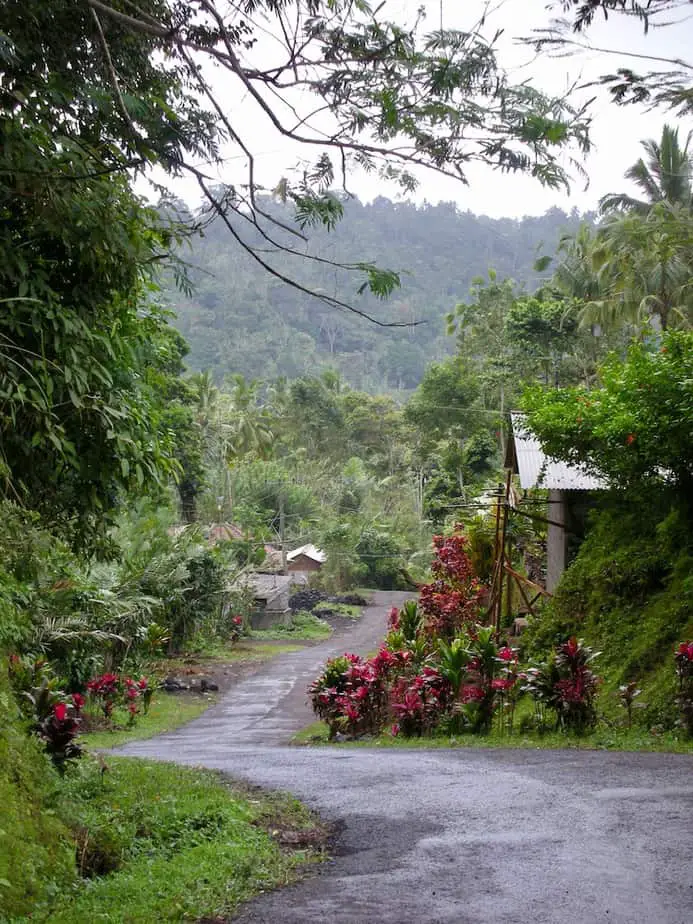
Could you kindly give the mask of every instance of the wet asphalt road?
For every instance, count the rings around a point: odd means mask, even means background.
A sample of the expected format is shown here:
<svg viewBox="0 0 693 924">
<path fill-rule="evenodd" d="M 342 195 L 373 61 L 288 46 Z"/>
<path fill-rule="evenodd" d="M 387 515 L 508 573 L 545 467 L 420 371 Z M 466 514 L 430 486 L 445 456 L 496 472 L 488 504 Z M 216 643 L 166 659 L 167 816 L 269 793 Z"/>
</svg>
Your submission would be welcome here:
<svg viewBox="0 0 693 924">
<path fill-rule="evenodd" d="M 289 790 L 339 826 L 333 860 L 321 867 L 319 874 L 291 887 L 258 897 L 238 914 L 237 924 L 372 924 L 593 924 L 693 924 L 693 756 L 602 752 L 498 750 L 405 750 L 290 748 L 282 743 L 311 719 L 304 690 L 329 654 L 374 648 L 383 631 L 388 606 L 407 597 L 381 594 L 350 634 L 272 661 L 263 672 L 234 687 L 220 704 L 175 733 L 129 745 L 118 753 L 207 766 L 267 787 Z"/>
</svg>

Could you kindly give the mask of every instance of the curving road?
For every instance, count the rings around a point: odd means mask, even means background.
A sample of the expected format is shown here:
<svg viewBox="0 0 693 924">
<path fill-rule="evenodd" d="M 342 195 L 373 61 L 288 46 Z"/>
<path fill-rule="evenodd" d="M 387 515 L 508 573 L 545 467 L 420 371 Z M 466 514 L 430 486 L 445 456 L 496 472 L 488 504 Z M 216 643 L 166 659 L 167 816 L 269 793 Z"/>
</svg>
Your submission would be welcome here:
<svg viewBox="0 0 693 924">
<path fill-rule="evenodd" d="M 339 826 L 334 860 L 323 865 L 318 875 L 288 888 L 261 896 L 241 911 L 237 924 L 425 924 L 682 924 L 693 922 L 693 756 L 566 751 L 486 750 L 406 750 L 290 748 L 284 742 L 312 719 L 304 691 L 328 655 L 374 649 L 384 630 L 387 610 L 408 595 L 379 593 L 353 629 L 320 645 L 274 659 L 263 671 L 233 688 L 216 707 L 174 733 L 128 745 L 118 753 L 207 766 L 267 787 L 289 790 Z"/>
</svg>

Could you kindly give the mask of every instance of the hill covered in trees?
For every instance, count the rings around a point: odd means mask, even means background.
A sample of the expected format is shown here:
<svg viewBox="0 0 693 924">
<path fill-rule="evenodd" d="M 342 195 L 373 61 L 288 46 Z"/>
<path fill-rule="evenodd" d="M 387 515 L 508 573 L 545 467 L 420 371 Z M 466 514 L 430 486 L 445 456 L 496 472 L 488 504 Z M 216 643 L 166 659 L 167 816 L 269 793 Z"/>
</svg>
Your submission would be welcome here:
<svg viewBox="0 0 693 924">
<path fill-rule="evenodd" d="M 278 252 L 262 255 L 276 269 L 315 291 L 342 299 L 384 322 L 423 322 L 414 327 L 382 328 L 344 310 L 336 309 L 277 280 L 231 242 L 220 220 L 212 223 L 183 256 L 191 265 L 195 291 L 189 299 L 172 288 L 164 294 L 178 314 L 175 324 L 190 344 L 189 366 L 195 370 L 210 370 L 218 381 L 229 372 L 269 380 L 282 376 L 295 378 L 327 365 L 337 368 L 352 386 L 371 391 L 412 390 L 420 381 L 427 363 L 453 353 L 454 343 L 445 333 L 444 316 L 467 298 L 472 280 L 493 267 L 500 278 L 511 277 L 532 292 L 541 281 L 533 266 L 539 253 L 552 254 L 563 232 L 577 230 L 581 216 L 555 208 L 540 217 L 493 219 L 459 211 L 454 203 L 418 206 L 379 198 L 367 205 L 355 199 L 345 202 L 343 219 L 332 232 L 313 230 L 309 247 L 286 236 L 281 241 L 324 259 L 345 262 L 367 261 L 401 272 L 402 285 L 385 301 L 356 293 L 354 280 L 343 269 Z M 277 212 L 280 207 L 268 200 L 267 207 Z"/>
</svg>

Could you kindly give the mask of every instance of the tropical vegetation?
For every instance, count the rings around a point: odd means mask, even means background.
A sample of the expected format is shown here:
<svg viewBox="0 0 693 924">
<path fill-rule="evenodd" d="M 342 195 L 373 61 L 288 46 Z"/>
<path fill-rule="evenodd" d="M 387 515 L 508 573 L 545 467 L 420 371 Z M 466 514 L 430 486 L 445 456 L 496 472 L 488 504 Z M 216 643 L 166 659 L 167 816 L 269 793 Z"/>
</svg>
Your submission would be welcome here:
<svg viewBox="0 0 693 924">
<path fill-rule="evenodd" d="M 326 554 L 315 584 L 329 594 L 362 586 L 420 591 L 419 600 L 392 614 L 388 636 L 377 655 L 330 662 L 312 690 L 315 707 L 335 735 L 371 735 L 394 723 L 402 736 L 426 737 L 441 729 L 472 737 L 526 723 L 585 736 L 613 702 L 622 703 L 629 725 L 691 735 L 691 639 L 692 227 L 688 135 L 673 119 L 690 111 L 690 75 L 622 72 L 604 79 L 617 102 L 663 102 L 674 108 L 669 124 L 627 175 L 640 189 L 604 199 L 602 216 L 552 211 L 541 219 L 490 221 L 446 205 L 360 204 L 349 191 L 362 170 L 403 194 L 415 192 L 423 169 L 467 183 L 471 163 L 531 176 L 551 189 L 569 184 L 567 166 L 591 148 L 586 108 L 511 79 L 483 30 L 430 29 L 421 18 L 406 28 L 363 0 L 247 0 L 226 6 L 210 0 L 7 0 L 0 9 L 0 704 L 0 918 L 14 920 L 219 919 L 252 893 L 285 879 L 295 867 L 255 825 L 258 810 L 206 774 L 91 759 L 81 733 L 95 713 L 106 728 L 148 721 L 157 696 L 156 661 L 209 646 L 229 650 L 248 626 L 252 600 L 239 579 L 258 568 L 283 567 L 287 550 L 313 544 Z M 546 537 L 545 495 L 534 493 L 529 518 L 511 509 L 501 537 L 495 520 L 508 411 L 520 407 L 547 452 L 598 473 L 609 489 L 596 499 L 585 538 L 552 601 L 532 608 L 518 652 L 502 642 L 520 603 L 511 591 L 492 625 L 487 611 L 501 544 L 510 570 L 535 584 Z M 253 128 L 260 120 L 303 153 L 301 163 L 266 181 Z M 583 35 L 597 11 L 653 18 L 677 3 L 565 0 Z M 188 205 L 175 194 L 179 179 L 194 183 L 202 201 Z M 218 183 L 223 167 L 236 159 L 245 166 L 234 182 Z M 265 57 L 267 29 L 278 41 L 276 61 Z M 543 240 L 545 257 L 530 266 Z"/>
</svg>

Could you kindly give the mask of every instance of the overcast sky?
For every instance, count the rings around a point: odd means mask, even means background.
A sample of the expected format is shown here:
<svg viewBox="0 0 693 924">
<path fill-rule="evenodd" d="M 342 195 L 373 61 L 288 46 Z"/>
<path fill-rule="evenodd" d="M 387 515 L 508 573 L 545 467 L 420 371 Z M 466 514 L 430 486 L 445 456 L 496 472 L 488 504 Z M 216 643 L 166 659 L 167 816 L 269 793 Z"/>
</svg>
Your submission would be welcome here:
<svg viewBox="0 0 693 924">
<path fill-rule="evenodd" d="M 495 217 L 541 214 L 553 205 L 583 211 L 594 208 L 603 194 L 628 188 L 622 177 L 625 169 L 641 155 L 639 143 L 643 138 L 658 137 L 665 121 L 674 119 L 664 111 L 647 112 L 640 108 L 614 106 L 603 93 L 592 109 L 594 150 L 583 164 L 591 180 L 586 190 L 584 179 L 577 177 L 569 194 L 543 189 L 536 181 L 517 175 L 503 175 L 478 165 L 469 169 L 469 187 L 433 174 L 421 173 L 421 185 L 415 197 L 418 201 L 455 201 L 460 208 Z M 494 0 L 495 11 L 489 15 L 485 31 L 490 35 L 498 28 L 505 30 L 498 47 L 498 60 L 516 82 L 527 81 L 554 95 L 575 84 L 589 81 L 624 64 L 643 71 L 648 63 L 617 54 L 589 51 L 568 58 L 539 57 L 516 40 L 537 28 L 546 27 L 555 13 L 547 9 L 550 0 Z M 592 46 L 650 55 L 687 58 L 693 37 L 693 19 L 683 21 L 676 27 L 652 31 L 645 37 L 640 23 L 617 16 L 593 26 L 587 36 Z M 232 110 L 257 154 L 259 180 L 271 189 L 297 157 L 256 113 L 247 129 L 241 102 Z M 412 22 L 421 6 L 427 11 L 425 32 L 440 28 L 441 0 L 388 0 L 381 15 L 399 22 Z M 442 0 L 442 20 L 445 28 L 471 28 L 488 4 L 480 0 Z M 352 188 L 364 201 L 382 194 L 396 199 L 398 188 L 385 186 L 373 177 L 361 176 L 352 183 Z M 241 182 L 241 159 L 229 160 L 218 176 L 227 182 Z M 193 186 L 183 184 L 175 190 L 190 202 L 196 199 Z M 693 125 L 682 124 L 684 137 Z M 585 97 L 593 95 L 595 90 L 583 91 Z"/>
</svg>

